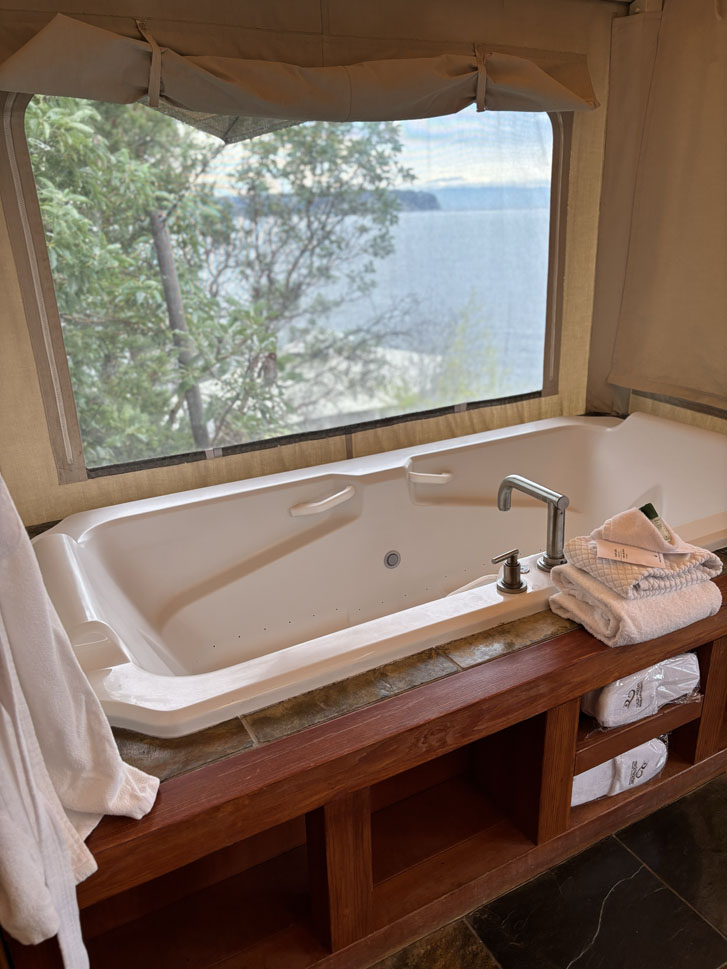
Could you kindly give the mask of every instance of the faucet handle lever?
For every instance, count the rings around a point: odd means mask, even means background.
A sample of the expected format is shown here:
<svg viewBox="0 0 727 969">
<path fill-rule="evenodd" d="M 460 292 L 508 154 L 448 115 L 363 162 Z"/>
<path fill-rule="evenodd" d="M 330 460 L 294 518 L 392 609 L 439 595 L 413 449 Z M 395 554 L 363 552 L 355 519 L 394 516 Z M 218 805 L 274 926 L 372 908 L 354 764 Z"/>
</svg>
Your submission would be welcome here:
<svg viewBox="0 0 727 969">
<path fill-rule="evenodd" d="M 501 578 L 497 582 L 496 586 L 499 591 L 505 593 L 521 593 L 526 591 L 527 587 L 521 576 L 521 564 L 519 560 L 519 549 L 515 548 L 491 559 L 493 564 L 504 562 Z"/>
<path fill-rule="evenodd" d="M 497 564 L 504 561 L 509 560 L 508 564 L 513 566 L 516 564 L 519 557 L 519 549 L 515 548 L 491 559 L 492 564 Z"/>
</svg>

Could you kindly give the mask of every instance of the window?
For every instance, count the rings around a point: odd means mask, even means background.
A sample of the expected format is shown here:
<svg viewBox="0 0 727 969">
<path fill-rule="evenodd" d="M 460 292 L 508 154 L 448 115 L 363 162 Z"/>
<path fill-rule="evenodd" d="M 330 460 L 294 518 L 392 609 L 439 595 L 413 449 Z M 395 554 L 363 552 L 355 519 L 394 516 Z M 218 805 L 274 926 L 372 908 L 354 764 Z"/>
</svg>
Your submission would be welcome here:
<svg viewBox="0 0 727 969">
<path fill-rule="evenodd" d="M 463 112 L 453 116 L 396 123 L 305 123 L 230 146 L 145 107 L 36 96 L 26 109 L 26 135 L 36 182 L 87 467 L 93 469 L 202 450 L 233 447 L 446 407 L 466 405 L 542 391 L 547 307 L 553 129 L 547 114 Z"/>
</svg>

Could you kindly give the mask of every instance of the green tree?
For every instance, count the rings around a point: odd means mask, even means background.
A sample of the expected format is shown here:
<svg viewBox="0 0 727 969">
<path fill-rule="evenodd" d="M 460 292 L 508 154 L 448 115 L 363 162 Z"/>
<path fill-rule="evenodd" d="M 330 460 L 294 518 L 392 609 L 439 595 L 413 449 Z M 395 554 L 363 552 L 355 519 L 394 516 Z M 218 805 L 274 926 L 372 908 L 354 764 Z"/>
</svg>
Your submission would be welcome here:
<svg viewBox="0 0 727 969">
<path fill-rule="evenodd" d="M 305 408 L 289 404 L 289 389 L 303 379 L 316 387 L 316 375 L 373 386 L 381 377 L 381 361 L 374 350 L 381 332 L 393 328 L 392 318 L 373 319 L 357 329 L 338 333 L 324 325 L 330 312 L 347 302 L 362 298 L 374 284 L 375 262 L 389 253 L 399 205 L 391 189 L 411 178 L 399 159 L 401 147 L 394 123 L 300 125 L 224 150 L 233 160 L 222 169 L 219 143 L 142 106 L 121 106 L 36 96 L 28 108 L 26 125 L 88 465 L 94 466 L 199 448 L 201 434 L 212 446 L 256 439 L 293 429 Z M 168 275 L 159 273 L 166 237 L 183 299 L 181 330 Z M 194 406 L 201 407 L 203 428 L 192 429 Z"/>
</svg>

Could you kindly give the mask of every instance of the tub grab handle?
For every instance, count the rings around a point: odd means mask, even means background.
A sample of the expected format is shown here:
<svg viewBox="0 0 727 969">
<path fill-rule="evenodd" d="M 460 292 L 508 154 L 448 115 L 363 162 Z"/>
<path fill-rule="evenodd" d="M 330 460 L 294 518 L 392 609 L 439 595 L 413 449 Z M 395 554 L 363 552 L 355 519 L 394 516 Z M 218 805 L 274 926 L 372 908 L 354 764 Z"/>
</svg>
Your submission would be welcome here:
<svg viewBox="0 0 727 969">
<path fill-rule="evenodd" d="M 448 483 L 453 477 L 452 473 L 448 472 L 433 473 L 408 470 L 408 480 L 414 483 L 437 485 L 442 485 Z"/>
<path fill-rule="evenodd" d="M 345 502 L 355 495 L 355 487 L 352 485 L 348 485 L 341 490 L 327 497 L 317 501 L 306 502 L 292 506 L 289 510 L 290 515 L 294 517 L 317 515 Z"/>
</svg>

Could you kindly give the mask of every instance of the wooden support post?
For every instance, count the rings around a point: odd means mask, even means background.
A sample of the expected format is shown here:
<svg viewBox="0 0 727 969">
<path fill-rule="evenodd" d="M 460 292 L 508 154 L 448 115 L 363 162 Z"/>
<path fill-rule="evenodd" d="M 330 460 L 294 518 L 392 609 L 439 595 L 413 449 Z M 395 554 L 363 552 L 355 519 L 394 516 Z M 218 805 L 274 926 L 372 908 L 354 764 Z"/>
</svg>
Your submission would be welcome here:
<svg viewBox="0 0 727 969">
<path fill-rule="evenodd" d="M 568 824 L 580 705 L 580 699 L 576 697 L 547 711 L 482 740 L 476 746 L 475 769 L 479 782 L 493 801 L 534 843 L 539 844 L 565 831 Z"/>
<path fill-rule="evenodd" d="M 564 832 L 568 827 L 580 707 L 580 698 L 575 698 L 547 711 L 546 716 L 536 843 L 540 844 Z"/>
<path fill-rule="evenodd" d="M 691 763 L 696 763 L 720 751 L 720 737 L 723 726 L 727 704 L 727 637 L 722 637 L 698 648 L 696 652 L 699 659 L 701 684 L 703 699 L 700 718 L 685 727 L 672 737 L 673 748 Z"/>
<path fill-rule="evenodd" d="M 334 952 L 365 936 L 370 930 L 370 912 L 373 888 L 369 789 L 365 788 L 337 798 L 306 815 L 309 876 L 314 920 L 323 940 Z"/>
</svg>

